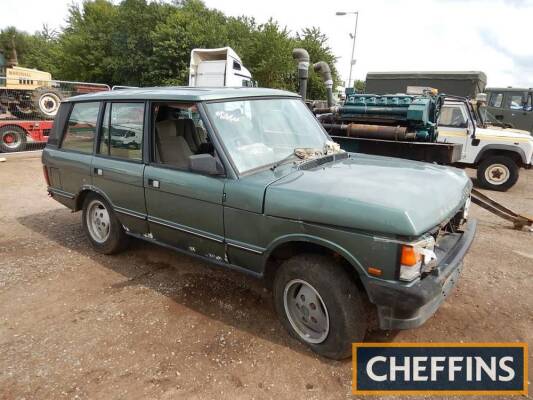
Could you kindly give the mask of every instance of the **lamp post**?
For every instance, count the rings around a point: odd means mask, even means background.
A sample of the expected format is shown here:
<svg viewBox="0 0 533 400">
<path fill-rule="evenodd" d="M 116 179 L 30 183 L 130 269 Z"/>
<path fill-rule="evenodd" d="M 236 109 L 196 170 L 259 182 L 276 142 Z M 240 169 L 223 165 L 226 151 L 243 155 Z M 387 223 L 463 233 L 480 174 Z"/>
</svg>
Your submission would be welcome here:
<svg viewBox="0 0 533 400">
<path fill-rule="evenodd" d="M 356 12 L 336 12 L 336 15 L 339 16 L 351 15 L 355 15 L 355 22 L 354 35 L 350 34 L 350 36 L 353 40 L 352 51 L 350 62 L 350 66 L 348 84 L 347 86 L 350 87 L 352 78 L 352 71 L 356 60 L 354 59 L 355 45 L 357 31 L 358 19 L 359 11 L 354 11 Z"/>
</svg>

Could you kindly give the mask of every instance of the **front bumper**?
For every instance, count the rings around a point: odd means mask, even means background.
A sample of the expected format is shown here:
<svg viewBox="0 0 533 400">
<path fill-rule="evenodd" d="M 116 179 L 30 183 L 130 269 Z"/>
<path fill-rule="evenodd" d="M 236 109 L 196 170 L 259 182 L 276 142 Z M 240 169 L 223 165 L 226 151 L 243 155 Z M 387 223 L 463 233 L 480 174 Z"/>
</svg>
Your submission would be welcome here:
<svg viewBox="0 0 533 400">
<path fill-rule="evenodd" d="M 456 284 L 463 266 L 463 258 L 473 242 L 477 224 L 476 220 L 469 220 L 462 233 L 449 234 L 438 241 L 436 251 L 439 262 L 438 266 L 426 276 L 410 284 L 373 279 L 366 282 L 366 288 L 371 302 L 377 306 L 380 329 L 407 329 L 417 327 L 421 325 L 434 314 Z"/>
</svg>

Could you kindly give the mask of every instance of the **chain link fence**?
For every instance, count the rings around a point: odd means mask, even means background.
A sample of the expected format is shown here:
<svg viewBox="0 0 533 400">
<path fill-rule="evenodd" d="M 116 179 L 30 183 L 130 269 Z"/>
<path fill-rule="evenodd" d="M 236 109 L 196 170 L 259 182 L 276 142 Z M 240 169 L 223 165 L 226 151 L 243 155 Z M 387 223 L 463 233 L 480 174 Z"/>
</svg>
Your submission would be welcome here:
<svg viewBox="0 0 533 400">
<path fill-rule="evenodd" d="M 32 79 L 32 70 L 28 70 L 27 76 L 19 76 L 15 78 L 0 77 L 0 152 L 7 153 L 41 149 L 46 144 L 53 121 L 62 100 L 72 96 L 110 90 L 109 85 L 92 83 L 65 81 Z"/>
</svg>

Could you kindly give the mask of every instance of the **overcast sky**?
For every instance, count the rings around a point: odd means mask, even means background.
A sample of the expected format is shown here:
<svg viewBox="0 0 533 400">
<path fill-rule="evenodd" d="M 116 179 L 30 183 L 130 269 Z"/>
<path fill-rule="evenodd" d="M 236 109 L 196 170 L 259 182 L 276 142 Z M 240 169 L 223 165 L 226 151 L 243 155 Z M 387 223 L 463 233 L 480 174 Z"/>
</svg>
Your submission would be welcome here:
<svg viewBox="0 0 533 400">
<path fill-rule="evenodd" d="M 329 37 L 329 43 L 338 58 L 337 68 L 345 80 L 348 76 L 352 42 L 348 34 L 354 30 L 355 16 L 335 16 L 335 11 L 359 11 L 360 15 L 356 41 L 354 77 L 363 80 L 368 71 L 449 70 L 480 70 L 486 72 L 490 86 L 533 86 L 533 0 L 344 0 L 316 1 L 284 0 L 204 0 L 209 7 L 218 9 L 229 15 L 246 15 L 255 17 L 258 22 L 265 22 L 271 17 L 295 33 L 304 27 L 317 26 Z M 55 29 L 64 25 L 70 0 L 1 0 L 0 28 L 12 25 L 30 32 L 39 29 L 45 23 Z"/>
</svg>

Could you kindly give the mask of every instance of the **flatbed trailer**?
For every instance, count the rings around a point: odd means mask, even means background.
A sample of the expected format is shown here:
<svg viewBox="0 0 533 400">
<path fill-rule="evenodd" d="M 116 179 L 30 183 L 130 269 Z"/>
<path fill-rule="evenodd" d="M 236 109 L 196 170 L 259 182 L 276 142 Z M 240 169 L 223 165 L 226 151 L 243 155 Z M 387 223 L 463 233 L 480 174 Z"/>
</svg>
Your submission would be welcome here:
<svg viewBox="0 0 533 400">
<path fill-rule="evenodd" d="M 16 152 L 25 150 L 30 146 L 35 146 L 46 143 L 53 124 L 53 120 L 4 120 L 0 120 L 0 152 Z"/>
<path fill-rule="evenodd" d="M 461 156 L 462 145 L 453 143 L 424 142 L 402 141 L 342 136 L 338 136 L 330 134 L 333 140 L 339 144 L 343 150 L 351 152 L 356 152 L 368 154 L 408 159 L 417 161 L 432 162 L 439 164 L 448 165 L 458 162 Z"/>
</svg>

